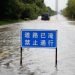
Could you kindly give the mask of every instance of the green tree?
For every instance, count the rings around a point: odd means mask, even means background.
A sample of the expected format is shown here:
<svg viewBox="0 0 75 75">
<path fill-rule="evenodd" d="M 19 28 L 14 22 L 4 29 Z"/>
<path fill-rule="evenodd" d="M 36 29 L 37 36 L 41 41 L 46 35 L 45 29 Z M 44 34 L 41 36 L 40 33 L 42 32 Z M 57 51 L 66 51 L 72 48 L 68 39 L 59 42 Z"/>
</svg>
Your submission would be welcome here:
<svg viewBox="0 0 75 75">
<path fill-rule="evenodd" d="M 16 18 L 16 19 L 20 18 L 21 14 L 24 9 L 24 6 L 23 8 L 24 4 L 18 0 L 1 0 L 0 5 L 0 18 L 3 19 L 12 19 Z"/>
<path fill-rule="evenodd" d="M 45 12 L 49 12 L 50 14 L 53 13 L 51 9 L 52 8 L 46 7 L 45 3 L 44 5 L 44 0 L 0 0 L 0 19 L 17 19 L 22 18 L 23 19 L 27 18 L 31 19 L 35 19 L 40 15 Z"/>
<path fill-rule="evenodd" d="M 25 9 L 22 14 L 21 18 L 23 19 L 27 18 L 32 19 L 36 19 L 38 17 L 39 9 L 35 4 L 25 4 Z"/>
<path fill-rule="evenodd" d="M 68 0 L 67 8 L 64 9 L 63 12 L 65 15 L 71 18 L 75 18 L 75 0 Z"/>
<path fill-rule="evenodd" d="M 44 5 L 44 0 L 22 0 L 25 5 L 25 9 L 23 13 L 22 14 L 21 18 L 27 18 L 34 19 L 38 17 L 40 15 L 41 15 L 42 12 L 45 12 L 43 11 L 45 7 L 46 9 L 45 3 Z"/>
</svg>

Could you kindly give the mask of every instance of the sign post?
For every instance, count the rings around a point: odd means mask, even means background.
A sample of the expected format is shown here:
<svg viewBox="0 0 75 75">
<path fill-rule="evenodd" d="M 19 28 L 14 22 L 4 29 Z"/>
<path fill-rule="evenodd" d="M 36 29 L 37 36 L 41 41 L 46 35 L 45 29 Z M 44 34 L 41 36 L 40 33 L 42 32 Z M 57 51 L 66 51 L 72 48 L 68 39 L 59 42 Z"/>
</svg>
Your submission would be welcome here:
<svg viewBox="0 0 75 75">
<path fill-rule="evenodd" d="M 27 30 L 23 29 L 21 31 L 21 54 L 20 65 L 22 65 L 22 49 L 25 48 L 52 48 L 56 49 L 55 58 L 55 66 L 57 69 L 57 30 L 39 30 L 25 29 Z"/>
<path fill-rule="evenodd" d="M 21 55 L 20 60 L 20 66 L 22 66 L 22 47 L 20 47 L 20 55 L 21 53 L 20 57 Z"/>
<path fill-rule="evenodd" d="M 55 3 L 56 7 L 55 5 L 56 9 L 56 16 L 58 13 L 58 0 L 56 0 L 56 5 Z"/>
<path fill-rule="evenodd" d="M 55 56 L 55 66 L 57 70 L 57 49 L 56 47 Z"/>
</svg>

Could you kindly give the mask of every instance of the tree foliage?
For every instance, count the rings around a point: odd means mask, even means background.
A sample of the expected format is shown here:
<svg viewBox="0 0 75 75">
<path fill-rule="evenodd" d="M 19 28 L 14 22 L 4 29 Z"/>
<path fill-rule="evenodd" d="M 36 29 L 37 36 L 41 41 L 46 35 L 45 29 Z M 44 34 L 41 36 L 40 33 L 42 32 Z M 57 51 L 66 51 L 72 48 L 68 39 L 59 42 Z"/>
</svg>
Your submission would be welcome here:
<svg viewBox="0 0 75 75">
<path fill-rule="evenodd" d="M 18 0 L 1 0 L 0 5 L 0 18 L 3 19 L 9 19 L 20 18 L 21 14 L 24 9 L 23 5 L 25 5 L 23 3 Z"/>
<path fill-rule="evenodd" d="M 37 18 L 39 12 L 39 8 L 34 4 L 25 4 L 25 9 L 22 13 L 22 14 L 21 18 L 24 19 L 26 18 L 35 19 Z"/>
<path fill-rule="evenodd" d="M 20 19 L 18 18 L 26 19 L 24 18 L 34 19 L 38 17 L 39 14 L 40 16 L 43 12 L 47 12 L 52 13 L 52 12 L 51 8 L 45 6 L 44 1 L 45 0 L 0 0 L 0 19 Z"/>
<path fill-rule="evenodd" d="M 71 18 L 75 18 L 75 0 L 68 0 L 67 9 L 66 7 L 63 11 L 64 15 L 70 17 Z"/>
</svg>

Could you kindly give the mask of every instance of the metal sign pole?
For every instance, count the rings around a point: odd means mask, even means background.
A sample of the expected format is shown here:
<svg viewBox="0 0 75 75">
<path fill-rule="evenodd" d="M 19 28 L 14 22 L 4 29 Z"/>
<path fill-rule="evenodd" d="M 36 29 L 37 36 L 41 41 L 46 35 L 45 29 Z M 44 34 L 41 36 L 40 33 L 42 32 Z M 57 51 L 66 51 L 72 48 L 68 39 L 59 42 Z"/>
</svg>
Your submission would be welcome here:
<svg viewBox="0 0 75 75">
<path fill-rule="evenodd" d="M 57 49 L 56 47 L 55 56 L 55 66 L 57 70 Z"/>
<path fill-rule="evenodd" d="M 57 48 L 56 46 L 55 57 L 55 65 L 57 71 L 58 62 L 57 64 Z M 58 14 L 58 0 L 56 0 L 56 14 L 57 16 Z M 57 19 L 59 18 L 56 16 L 56 20 Z"/>
<path fill-rule="evenodd" d="M 56 49 L 55 58 L 55 66 L 57 69 L 57 30 L 28 30 L 30 29 L 26 30 L 23 29 L 21 32 L 22 34 L 21 33 L 22 37 L 21 35 L 22 39 L 21 40 L 22 44 L 21 49 L 21 53 L 20 64 L 22 67 L 22 48 L 26 47 L 24 48 L 28 47 L 31 48 L 29 47 L 34 48 L 36 48 L 34 47 L 39 48 L 45 47 L 43 48 L 48 47 Z M 42 40 L 42 39 L 46 41 L 46 43 L 41 42 Z M 33 34 L 35 33 L 38 35 L 35 35 Z M 40 45 L 39 43 L 40 40 Z M 45 32 L 45 36 L 44 34 Z M 30 37 L 30 35 L 31 35 L 31 36 Z M 33 36 L 34 35 L 34 38 Z M 38 36 L 39 36 L 39 37 L 38 38 Z M 40 37 L 42 38 L 39 38 Z M 38 39 L 35 39 L 36 38 Z M 38 40 L 39 40 L 39 41 L 38 42 Z M 30 43 L 30 41 L 31 41 L 31 42 Z"/>
<path fill-rule="evenodd" d="M 58 0 L 56 0 L 56 14 L 58 14 Z"/>
<path fill-rule="evenodd" d="M 22 66 L 22 46 L 20 49 L 20 66 Z"/>
</svg>

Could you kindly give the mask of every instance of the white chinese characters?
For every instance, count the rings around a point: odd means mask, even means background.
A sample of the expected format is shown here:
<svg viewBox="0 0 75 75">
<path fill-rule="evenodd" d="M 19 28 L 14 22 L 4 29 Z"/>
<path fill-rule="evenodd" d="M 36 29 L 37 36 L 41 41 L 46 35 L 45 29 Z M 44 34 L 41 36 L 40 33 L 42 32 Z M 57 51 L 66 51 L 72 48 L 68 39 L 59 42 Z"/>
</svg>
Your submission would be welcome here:
<svg viewBox="0 0 75 75">
<path fill-rule="evenodd" d="M 54 34 L 57 34 L 51 31 L 27 31 L 25 32 L 24 32 L 23 36 L 24 34 L 24 46 L 33 47 L 54 47 L 56 44 L 55 45 L 56 39 L 55 40 L 56 35 Z"/>
<path fill-rule="evenodd" d="M 46 38 L 46 34 L 45 33 L 41 33 L 41 38 Z"/>
<path fill-rule="evenodd" d="M 53 39 L 54 35 L 53 37 L 53 33 L 48 33 L 48 38 L 49 38 Z"/>
<path fill-rule="evenodd" d="M 38 33 L 37 32 L 33 32 L 32 37 L 34 38 L 38 38 Z"/>
<path fill-rule="evenodd" d="M 25 32 L 25 38 L 30 38 L 30 33 L 29 32 Z"/>
<path fill-rule="evenodd" d="M 25 40 L 25 45 L 30 45 L 30 40 Z"/>
<path fill-rule="evenodd" d="M 46 46 L 46 40 L 41 40 L 40 45 L 42 46 Z"/>
</svg>

